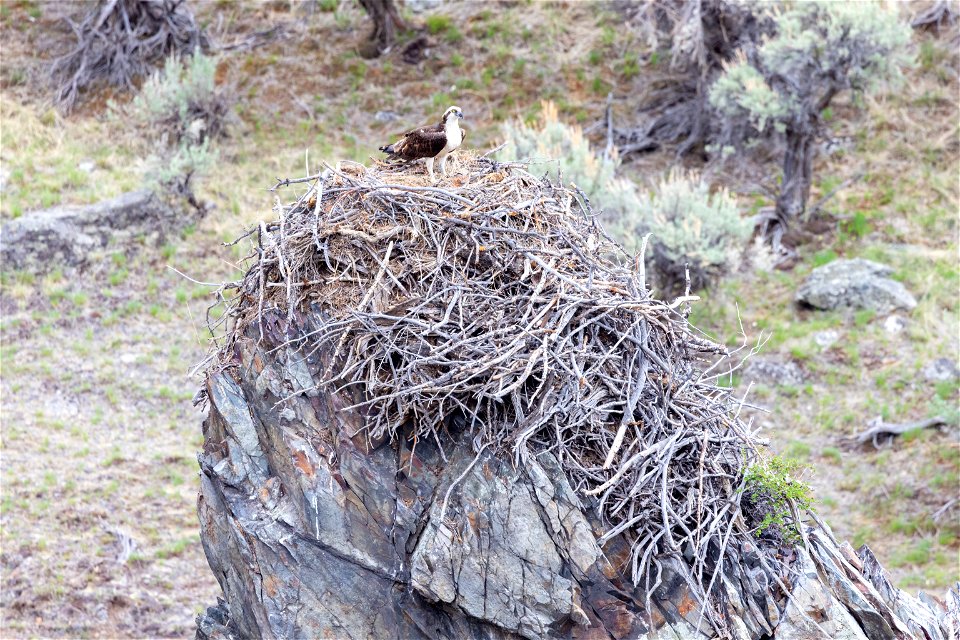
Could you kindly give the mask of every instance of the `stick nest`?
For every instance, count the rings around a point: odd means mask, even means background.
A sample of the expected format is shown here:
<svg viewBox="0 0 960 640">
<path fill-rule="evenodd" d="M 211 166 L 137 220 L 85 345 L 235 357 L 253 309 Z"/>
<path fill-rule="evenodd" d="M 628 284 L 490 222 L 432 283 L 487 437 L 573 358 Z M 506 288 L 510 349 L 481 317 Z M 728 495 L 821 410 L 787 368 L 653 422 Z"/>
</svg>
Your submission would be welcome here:
<svg viewBox="0 0 960 640">
<path fill-rule="evenodd" d="M 684 311 L 692 296 L 668 303 L 654 298 L 644 282 L 643 261 L 630 258 L 603 233 L 583 193 L 534 176 L 521 167 L 461 153 L 449 160 L 454 174 L 434 187 L 419 172 L 403 166 L 342 164 L 317 176 L 278 183 L 308 185 L 296 202 L 276 205 L 277 221 L 248 232 L 258 238 L 254 259 L 225 315 L 230 330 L 219 352 L 219 365 L 229 364 L 237 337 L 254 335 L 264 313 L 322 313 L 321 328 L 296 338 L 299 349 L 333 354 L 322 383 L 332 389 L 360 388 L 368 438 L 431 438 L 439 444 L 452 419 L 472 430 L 476 450 L 489 445 L 514 456 L 517 464 L 542 451 L 555 455 L 578 494 L 594 502 L 606 530 L 600 544 L 622 535 L 632 548 L 630 568 L 635 584 L 645 580 L 648 594 L 658 584 L 663 558 L 683 559 L 688 581 L 703 603 L 714 589 L 730 542 L 749 538 L 740 507 L 743 471 L 757 453 L 755 437 L 739 418 L 739 404 L 706 365 L 726 350 L 692 330 Z"/>
</svg>

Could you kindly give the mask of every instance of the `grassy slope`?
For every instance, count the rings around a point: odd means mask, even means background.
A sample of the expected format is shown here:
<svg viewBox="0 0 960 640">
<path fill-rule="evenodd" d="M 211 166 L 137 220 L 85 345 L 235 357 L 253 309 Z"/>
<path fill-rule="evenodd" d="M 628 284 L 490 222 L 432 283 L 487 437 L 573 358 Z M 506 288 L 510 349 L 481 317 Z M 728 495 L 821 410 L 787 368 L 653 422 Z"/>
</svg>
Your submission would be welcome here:
<svg viewBox="0 0 960 640">
<path fill-rule="evenodd" d="M 167 263 L 204 281 L 235 277 L 244 249 L 217 246 L 257 219 L 268 218 L 273 197 L 264 190 L 276 176 L 297 176 L 323 159 L 363 159 L 407 126 L 429 120 L 452 101 L 465 109 L 472 147 L 492 143 L 504 117 L 535 118 L 542 98 L 554 99 L 566 119 L 588 123 L 600 117 L 607 90 L 628 96 L 643 87 L 642 50 L 623 21 L 586 3 L 500 6 L 471 2 L 446 7 L 444 15 L 411 17 L 431 33 L 432 57 L 419 68 L 392 57 L 366 62 L 352 52 L 367 28 L 354 3 L 341 2 L 338 10 L 306 18 L 275 4 L 201 6 L 201 17 L 219 29 L 225 42 L 279 21 L 288 22 L 289 37 L 253 51 L 231 53 L 221 61 L 221 76 L 237 88 L 241 122 L 200 191 L 218 208 L 177 243 L 130 257 L 112 250 L 82 280 L 57 274 L 39 281 L 4 272 L 2 293 L 2 521 L 4 630 L 10 635 L 187 635 L 195 610 L 213 601 L 216 588 L 197 542 L 194 507 L 200 417 L 188 403 L 196 384 L 184 374 L 206 349 L 201 327 L 206 291 L 166 270 Z M 841 450 L 837 440 L 880 412 L 892 420 L 914 418 L 957 403 L 956 388 L 926 384 L 917 372 L 927 360 L 957 353 L 957 183 L 956 78 L 941 74 L 947 44 L 923 38 L 925 56 L 907 88 L 869 101 L 865 112 L 836 108 L 836 129 L 854 139 L 855 148 L 817 168 L 824 191 L 864 165 L 869 177 L 841 193 L 832 208 L 848 220 L 804 253 L 795 271 L 734 275 L 695 311 L 703 329 L 726 338 L 738 334 L 734 301 L 749 331 L 773 330 L 768 352 L 798 360 L 810 375 L 810 385 L 799 389 L 755 388 L 754 400 L 776 411 L 761 417 L 777 447 L 812 463 L 824 513 L 842 536 L 876 545 L 901 583 L 937 591 L 957 576 L 957 525 L 931 522 L 930 514 L 957 489 L 958 453 L 955 437 L 929 433 L 908 438 L 881 453 Z M 138 133 L 101 117 L 103 99 L 64 119 L 44 105 L 33 54 L 55 25 L 58 4 L 3 3 L 2 168 L 8 180 L 0 202 L 2 218 L 56 203 L 90 202 L 138 184 Z M 889 262 L 921 302 L 902 334 L 890 337 L 879 319 L 865 315 L 800 312 L 790 303 L 794 289 L 811 268 L 834 255 L 875 257 Z M 120 531 L 136 540 L 135 555 L 124 564 L 117 563 L 118 535 Z M 834 328 L 842 338 L 822 353 L 811 335 Z M 395 110 L 400 119 L 384 125 L 371 118 L 378 110 Z M 645 176 L 664 159 L 646 158 L 637 165 Z"/>
<path fill-rule="evenodd" d="M 774 412 L 756 415 L 776 449 L 812 465 L 812 481 L 821 499 L 819 510 L 842 537 L 872 546 L 902 586 L 937 591 L 960 578 L 958 547 L 960 528 L 956 509 L 935 521 L 934 512 L 957 495 L 960 469 L 957 381 L 930 383 L 920 372 L 933 359 L 947 357 L 956 363 L 960 354 L 960 274 L 958 270 L 958 238 L 960 139 L 958 135 L 957 54 L 950 55 L 949 40 L 917 35 L 918 64 L 903 85 L 867 99 L 861 110 L 854 109 L 848 100 L 833 108 L 832 134 L 851 141 L 849 150 L 817 162 L 814 201 L 859 172 L 865 175 L 827 205 L 833 227 L 801 250 L 801 263 L 790 272 L 742 273 L 724 282 L 694 313 L 694 322 L 715 335 L 729 337 L 737 334 L 740 320 L 755 337 L 761 329 L 770 336 L 765 355 L 799 363 L 808 375 L 808 382 L 800 388 L 757 387 L 752 399 Z M 911 314 L 898 313 L 906 325 L 898 334 L 887 330 L 888 319 L 869 312 L 824 312 L 800 310 L 792 301 L 796 288 L 814 267 L 837 258 L 863 257 L 887 263 L 920 303 Z M 878 416 L 889 422 L 908 422 L 934 415 L 947 417 L 952 425 L 944 432 L 912 432 L 888 449 L 876 451 L 843 446 L 842 437 L 865 429 L 869 420 Z M 824 350 L 816 342 L 817 333 L 837 331 L 838 341 Z"/>
</svg>

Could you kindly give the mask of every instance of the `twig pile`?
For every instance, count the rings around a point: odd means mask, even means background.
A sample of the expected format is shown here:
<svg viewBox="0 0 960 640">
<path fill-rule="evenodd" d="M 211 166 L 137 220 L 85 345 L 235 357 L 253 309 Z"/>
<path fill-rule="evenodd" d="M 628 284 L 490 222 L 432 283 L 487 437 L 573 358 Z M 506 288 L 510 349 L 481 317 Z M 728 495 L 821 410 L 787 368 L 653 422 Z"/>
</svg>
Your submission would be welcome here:
<svg viewBox="0 0 960 640">
<path fill-rule="evenodd" d="M 50 72 L 56 88 L 55 101 L 67 112 L 74 106 L 82 90 L 99 81 L 128 90 L 134 89 L 133 79 L 149 72 L 154 63 L 173 53 L 190 54 L 199 47 L 209 47 L 207 37 L 196 23 L 193 15 L 183 0 L 100 0 L 84 16 L 80 23 L 69 22 L 77 38 L 77 44 L 71 51 L 53 61 Z"/>
<path fill-rule="evenodd" d="M 420 176 L 382 165 L 372 169 L 350 164 L 314 177 L 277 184 L 311 183 L 306 193 L 290 205 L 276 204 L 277 223 L 259 227 L 258 257 L 237 287 L 238 293 L 228 314 L 233 326 L 220 352 L 222 365 L 229 361 L 234 339 L 244 334 L 255 337 L 258 320 L 267 312 L 293 314 L 316 305 L 330 318 L 320 329 L 296 339 L 299 349 L 334 354 L 323 384 L 335 390 L 358 385 L 363 392 L 369 438 L 440 438 L 454 416 L 472 430 L 476 450 L 489 445 L 512 452 L 518 465 L 541 451 L 555 454 L 578 493 L 593 497 L 607 529 L 601 543 L 622 534 L 632 545 L 632 578 L 656 589 L 663 557 L 685 558 L 688 582 L 705 604 L 732 540 L 749 537 L 740 509 L 743 470 L 756 453 L 755 439 L 738 417 L 738 402 L 711 375 L 696 368 L 700 352 L 722 353 L 725 349 L 694 333 L 682 311 L 692 297 L 683 297 L 669 304 L 652 297 L 644 282 L 643 260 L 630 260 L 599 228 L 584 194 L 535 177 L 517 165 L 470 157 L 458 164 L 452 187 L 421 186 Z"/>
</svg>

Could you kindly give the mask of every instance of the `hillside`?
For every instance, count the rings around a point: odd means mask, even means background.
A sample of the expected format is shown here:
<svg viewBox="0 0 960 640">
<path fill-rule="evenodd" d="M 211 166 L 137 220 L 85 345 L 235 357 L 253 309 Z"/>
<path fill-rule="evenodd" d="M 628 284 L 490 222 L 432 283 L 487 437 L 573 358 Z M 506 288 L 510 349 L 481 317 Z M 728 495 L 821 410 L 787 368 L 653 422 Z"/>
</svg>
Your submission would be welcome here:
<svg viewBox="0 0 960 640">
<path fill-rule="evenodd" d="M 616 122 L 629 122 L 646 79 L 661 63 L 628 15 L 602 3 L 451 3 L 406 17 L 429 41 L 429 56 L 417 66 L 405 63 L 398 52 L 414 35 L 404 34 L 396 51 L 375 60 L 361 59 L 356 50 L 369 27 L 355 2 L 321 0 L 309 14 L 288 2 L 196 3 L 198 16 L 217 42 L 235 46 L 220 57 L 217 78 L 238 96 L 237 121 L 214 167 L 198 184 L 198 195 L 215 206 L 207 216 L 161 247 L 111 251 L 80 277 L 56 271 L 42 278 L 3 269 L 0 295 L 3 487 L 0 518 L 4 636 L 189 636 L 195 616 L 217 593 L 196 532 L 197 452 L 201 446 L 200 413 L 190 405 L 199 382 L 187 374 L 209 349 L 205 318 L 213 287 L 202 284 L 239 278 L 247 248 L 222 246 L 255 222 L 271 219 L 276 179 L 311 174 L 322 162 L 349 159 L 365 163 L 406 128 L 432 121 L 451 103 L 463 108 L 468 147 L 485 150 L 499 143 L 501 122 L 514 118 L 535 122 L 543 100 L 553 100 L 562 119 L 582 126 L 600 142 L 606 97 L 613 91 Z M 903 588 L 938 593 L 960 578 L 958 389 L 956 379 L 928 380 L 924 372 L 937 358 L 960 359 L 960 269 L 958 263 L 960 132 L 957 27 L 947 34 L 915 33 L 917 63 L 902 86 L 888 88 L 856 110 L 847 97 L 831 111 L 831 130 L 842 151 L 817 160 L 813 201 L 843 186 L 811 227 L 815 230 L 789 271 L 744 266 L 695 303 L 691 322 L 721 343 L 766 340 L 759 358 L 797 365 L 802 377 L 778 386 L 761 377 L 750 389 L 751 417 L 775 450 L 809 464 L 819 512 L 839 537 L 870 545 Z M 142 184 L 142 132 L 105 113 L 106 100 L 129 101 L 129 95 L 95 94 L 67 117 L 51 108 L 43 67 L 70 36 L 61 19 L 69 3 L 19 1 L 0 4 L 3 59 L 0 65 L 0 217 L 5 221 L 51 205 L 92 203 Z M 854 256 L 885 262 L 920 302 L 914 311 L 892 315 L 804 310 L 793 303 L 796 290 L 815 267 Z M 878 416 L 889 422 L 909 422 L 933 415 L 946 417 L 947 428 L 909 433 L 884 449 L 852 447 L 843 441 Z M 653 184 L 674 159 L 668 152 L 628 159 L 622 173 L 642 185 Z M 749 184 L 730 181 L 746 213 L 770 203 Z M 254 35 L 279 26 L 260 46 Z M 729 381 L 746 392 L 750 378 Z"/>
</svg>

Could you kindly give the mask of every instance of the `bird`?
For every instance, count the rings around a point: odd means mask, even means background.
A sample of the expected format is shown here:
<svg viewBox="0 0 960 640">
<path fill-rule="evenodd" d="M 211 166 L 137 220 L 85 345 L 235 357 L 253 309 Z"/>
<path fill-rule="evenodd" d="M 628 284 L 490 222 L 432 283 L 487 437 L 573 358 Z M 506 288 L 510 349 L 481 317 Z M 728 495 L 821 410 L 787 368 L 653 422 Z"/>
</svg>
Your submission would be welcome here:
<svg viewBox="0 0 960 640">
<path fill-rule="evenodd" d="M 427 169 L 432 182 L 437 183 L 434 172 L 434 161 L 439 157 L 441 173 L 446 177 L 446 161 L 448 154 L 460 147 L 465 136 L 465 131 L 460 128 L 459 121 L 464 117 L 461 108 L 451 105 L 444 113 L 439 124 L 423 127 L 406 132 L 401 139 L 392 144 L 380 147 L 379 150 L 387 154 L 389 158 L 397 158 L 408 160 L 426 159 Z"/>
</svg>

